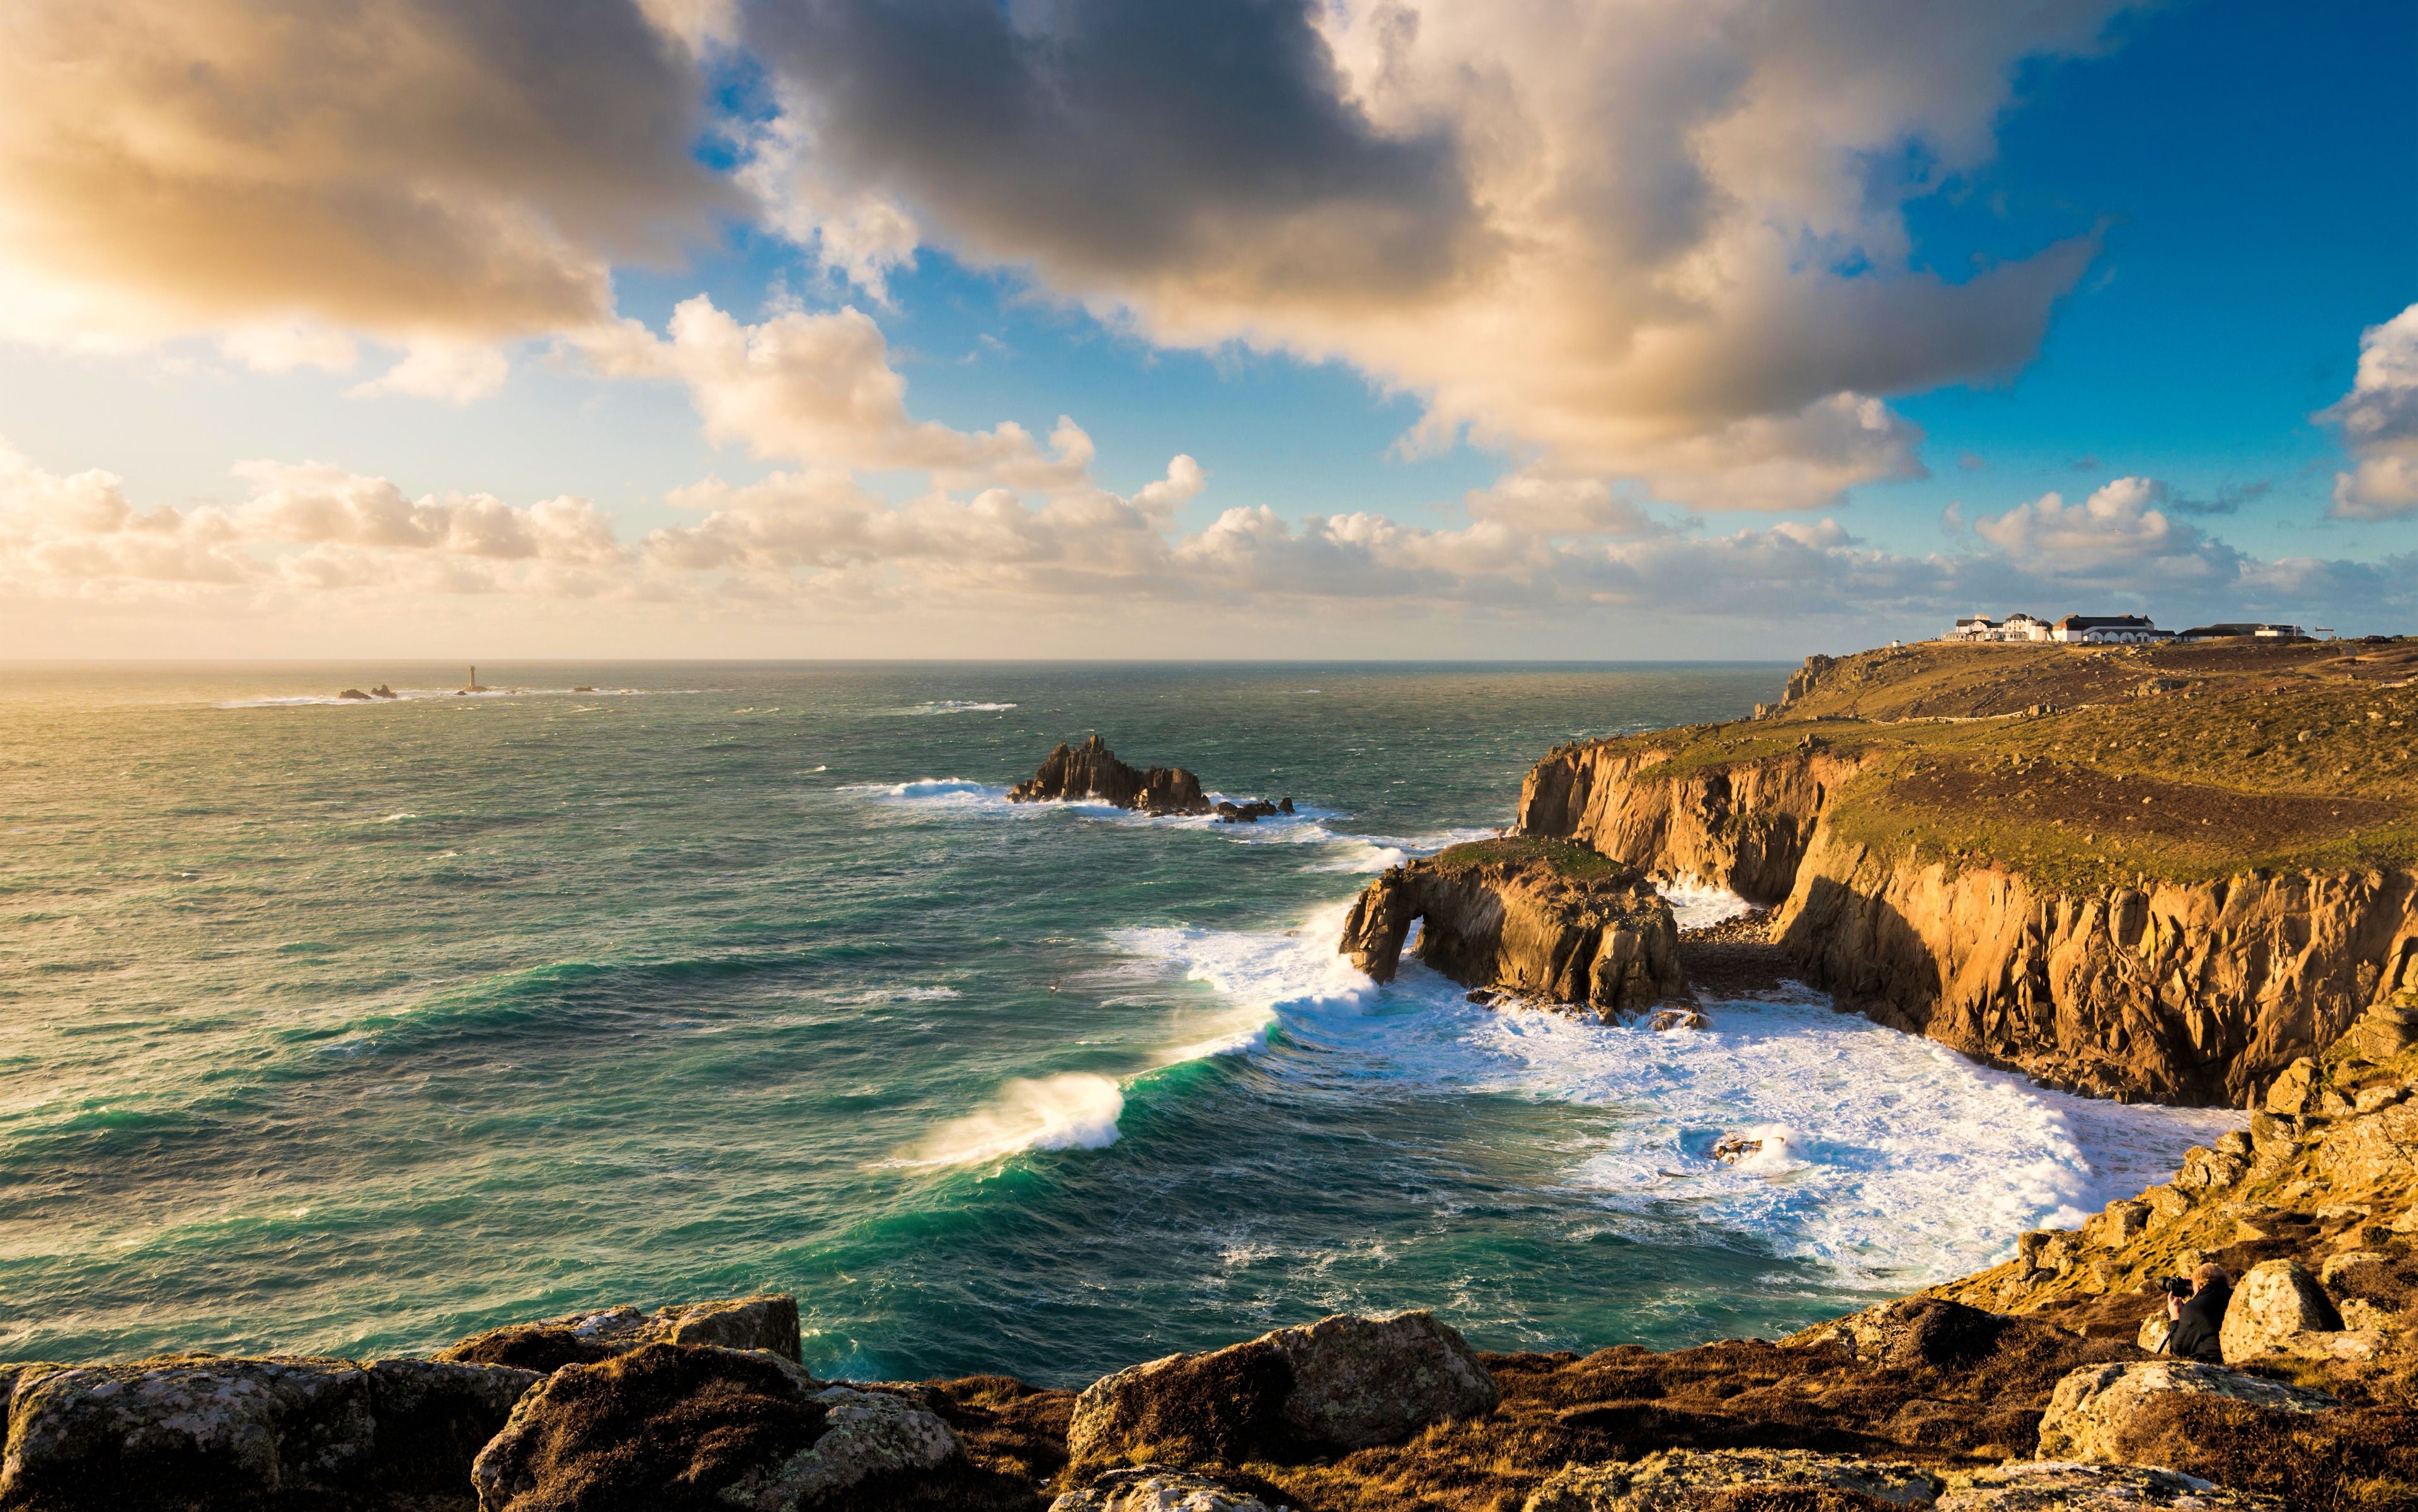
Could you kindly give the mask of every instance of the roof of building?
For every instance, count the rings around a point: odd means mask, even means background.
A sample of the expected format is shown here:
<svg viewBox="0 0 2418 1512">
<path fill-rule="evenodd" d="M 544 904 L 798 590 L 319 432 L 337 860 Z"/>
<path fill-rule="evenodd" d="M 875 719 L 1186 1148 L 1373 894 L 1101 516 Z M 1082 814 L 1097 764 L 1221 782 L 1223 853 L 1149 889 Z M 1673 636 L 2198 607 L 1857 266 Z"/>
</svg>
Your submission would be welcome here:
<svg viewBox="0 0 2418 1512">
<path fill-rule="evenodd" d="M 2101 616 L 2067 615 L 2058 622 L 2059 629 L 2085 630 L 2094 628 L 2124 628 L 2146 629 L 2153 628 L 2152 622 L 2148 617 L 2136 615 Z"/>
<path fill-rule="evenodd" d="M 2292 625 L 2242 622 L 2221 622 L 2191 629 L 2181 633 L 2183 638 L 2210 638 L 2230 636 L 2251 636 L 2266 632 L 2297 635 L 2302 634 L 2300 627 Z"/>
</svg>

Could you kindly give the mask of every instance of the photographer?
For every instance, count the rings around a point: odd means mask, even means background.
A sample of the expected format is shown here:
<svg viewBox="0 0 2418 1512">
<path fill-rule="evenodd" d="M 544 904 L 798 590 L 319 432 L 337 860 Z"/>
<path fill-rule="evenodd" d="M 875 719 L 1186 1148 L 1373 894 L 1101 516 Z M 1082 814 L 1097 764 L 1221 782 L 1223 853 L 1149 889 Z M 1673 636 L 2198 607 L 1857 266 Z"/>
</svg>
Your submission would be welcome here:
<svg viewBox="0 0 2418 1512">
<path fill-rule="evenodd" d="M 2231 1291 L 2228 1274 L 2213 1261 L 2200 1264 L 2190 1278 L 2188 1295 L 2183 1294 L 2181 1278 L 2168 1282 L 2166 1304 L 2171 1325 L 2163 1352 L 2176 1356 L 2220 1364 L 2224 1363 L 2219 1336 Z"/>
</svg>

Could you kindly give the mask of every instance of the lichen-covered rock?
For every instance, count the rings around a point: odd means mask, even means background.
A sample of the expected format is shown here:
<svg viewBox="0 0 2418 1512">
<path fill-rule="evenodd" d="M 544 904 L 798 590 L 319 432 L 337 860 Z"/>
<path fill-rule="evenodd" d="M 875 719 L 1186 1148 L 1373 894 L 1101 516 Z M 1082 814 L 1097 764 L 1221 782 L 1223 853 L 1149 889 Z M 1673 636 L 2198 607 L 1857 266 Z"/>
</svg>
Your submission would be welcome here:
<svg viewBox="0 0 2418 1512">
<path fill-rule="evenodd" d="M 2235 1364 L 2293 1351 L 2299 1335 L 2340 1330 L 2343 1325 L 2337 1310 L 2316 1277 L 2295 1260 L 2270 1260 L 2253 1267 L 2235 1289 L 2220 1331 L 2220 1343 L 2226 1363 Z"/>
<path fill-rule="evenodd" d="M 437 1353 L 438 1361 L 503 1365 L 547 1372 L 568 1364 L 592 1364 L 657 1341 L 772 1352 L 794 1362 L 802 1356 L 796 1298 L 784 1294 L 759 1294 L 742 1298 L 667 1306 L 649 1315 L 626 1305 L 535 1322 L 512 1324 L 470 1336 Z"/>
<path fill-rule="evenodd" d="M 1690 1512 L 1698 1508 L 1775 1504 L 1792 1491 L 1813 1505 L 1811 1493 L 1826 1489 L 1859 1496 L 1887 1506 L 1931 1508 L 1944 1483 L 1937 1475 L 1911 1464 L 1874 1461 L 1798 1450 L 1665 1450 L 1637 1461 L 1568 1466 L 1549 1479 L 1525 1503 L 1525 1512 Z"/>
<path fill-rule="evenodd" d="M 2128 1465 L 2080 1464 L 2058 1461 L 2028 1461 L 1950 1474 L 1950 1489 L 1936 1502 L 1937 1512 L 2126 1512 L 2152 1508 L 2192 1512 L 2290 1512 L 2281 1498 L 2225 1489 L 2208 1481 L 2165 1470 Z"/>
<path fill-rule="evenodd" d="M 1380 1319 L 1338 1315 L 1207 1353 L 1171 1356 L 1113 1373 L 1093 1383 L 1078 1397 L 1068 1433 L 1069 1457 L 1077 1466 L 1153 1461 L 1187 1465 L 1285 1455 L 1295 1448 L 1354 1449 L 1398 1441 L 1436 1421 L 1491 1412 L 1500 1398 L 1492 1377 L 1457 1332 L 1422 1310 Z"/>
<path fill-rule="evenodd" d="M 479 1452 L 505 1426 L 517 1400 L 544 1378 L 537 1372 L 510 1367 L 404 1359 L 376 1359 L 362 1364 L 368 1377 L 374 1431 L 367 1482 L 386 1490 L 457 1491 L 467 1484 L 469 1469 Z"/>
<path fill-rule="evenodd" d="M 2162 1311 L 2145 1318 L 2136 1334 L 2135 1345 L 2146 1352 L 2154 1354 L 2163 1353 L 2172 1331 L 2174 1321 Z"/>
<path fill-rule="evenodd" d="M 0 1363 L 0 1437 L 4 1437 L 7 1413 L 17 1391 L 30 1388 L 32 1384 L 46 1376 L 71 1367 L 58 1363 L 27 1361 Z"/>
<path fill-rule="evenodd" d="M 2226 1397 L 2261 1409 L 2313 1413 L 2335 1407 L 2334 1397 L 2260 1379 L 2226 1367 L 2187 1360 L 2161 1359 L 2089 1366 L 2071 1372 L 2058 1382 L 2042 1421 L 2037 1454 L 2042 1459 L 2124 1463 L 2126 1431 L 2133 1418 L 2155 1398 L 2177 1392 Z"/>
<path fill-rule="evenodd" d="M 0 1469 L 0 1505 L 135 1512 L 147 1508 L 258 1505 L 281 1493 L 338 1487 L 357 1477 L 369 1464 L 374 1441 L 368 1373 L 350 1362 L 300 1356 L 241 1360 L 188 1355 L 55 1371 L 18 1392 L 12 1406 L 6 1462 Z"/>
<path fill-rule="evenodd" d="M 1847 1347 L 1864 1363 L 1893 1367 L 1965 1366 L 1989 1353 L 2015 1320 L 1967 1305 L 1928 1296 L 1919 1295 L 1875 1304 L 1858 1312 L 1814 1325 L 1783 1341 L 1786 1347 L 1802 1348 L 1834 1343 Z"/>
<path fill-rule="evenodd" d="M 1288 1512 L 1283 1506 L 1273 1506 L 1248 1492 L 1232 1489 L 1211 1477 L 1161 1466 L 1145 1466 L 1103 1473 L 1089 1487 L 1059 1496 L 1051 1504 L 1048 1512 Z"/>
<path fill-rule="evenodd" d="M 470 1474 L 483 1512 L 650 1512 L 694 1505 L 779 1512 L 839 1504 L 847 1490 L 870 1477 L 929 1472 L 958 1459 L 962 1450 L 948 1426 L 927 1410 L 896 1397 L 819 1383 L 796 1364 L 767 1352 L 658 1342 L 592 1364 L 563 1367 L 518 1403 L 505 1428 L 479 1455 Z"/>
<path fill-rule="evenodd" d="M 790 1512 L 791 1508 L 829 1505 L 839 1493 L 875 1477 L 935 1470 L 961 1457 L 962 1450 L 951 1428 L 930 1411 L 895 1396 L 831 1385 L 810 1398 L 823 1410 L 823 1431 L 809 1447 L 781 1462 L 756 1467 L 720 1493 L 721 1501 L 758 1512 Z"/>
<path fill-rule="evenodd" d="M 1499 1391 L 1490 1372 L 1459 1333 L 1422 1309 L 1376 1318 L 1335 1314 L 1310 1324 L 1279 1330 L 1263 1336 L 1291 1362 L 1293 1383 L 1280 1409 L 1285 1421 L 1305 1442 L 1349 1450 L 1399 1441 L 1432 1423 L 1491 1412 L 1499 1403 Z"/>
<path fill-rule="evenodd" d="M 451 1489 L 464 1485 L 475 1454 L 505 1424 L 514 1402 L 540 1377 L 509 1367 L 400 1360 L 357 1362 L 315 1357 L 227 1358 L 183 1354 L 115 1366 L 13 1367 L 8 1458 L 0 1469 L 0 1506 L 130 1512 L 142 1508 L 244 1507 L 296 1494 L 369 1489 L 383 1490 Z"/>
</svg>

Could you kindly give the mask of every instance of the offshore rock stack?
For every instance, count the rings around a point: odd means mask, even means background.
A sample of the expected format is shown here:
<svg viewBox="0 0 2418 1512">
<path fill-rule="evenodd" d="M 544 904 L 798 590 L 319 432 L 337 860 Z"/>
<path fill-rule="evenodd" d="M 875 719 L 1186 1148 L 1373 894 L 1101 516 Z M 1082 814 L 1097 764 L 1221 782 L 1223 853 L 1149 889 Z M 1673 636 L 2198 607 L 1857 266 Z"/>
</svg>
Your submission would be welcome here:
<svg viewBox="0 0 2418 1512">
<path fill-rule="evenodd" d="M 1221 822 L 1247 823 L 1294 812 L 1292 800 L 1212 802 L 1204 794 L 1197 775 L 1183 768 L 1135 768 L 1120 760 L 1096 733 L 1078 746 L 1057 745 L 1031 778 L 1013 787 L 1007 796 L 1012 802 L 1097 802 L 1154 816 L 1215 817 Z"/>
</svg>

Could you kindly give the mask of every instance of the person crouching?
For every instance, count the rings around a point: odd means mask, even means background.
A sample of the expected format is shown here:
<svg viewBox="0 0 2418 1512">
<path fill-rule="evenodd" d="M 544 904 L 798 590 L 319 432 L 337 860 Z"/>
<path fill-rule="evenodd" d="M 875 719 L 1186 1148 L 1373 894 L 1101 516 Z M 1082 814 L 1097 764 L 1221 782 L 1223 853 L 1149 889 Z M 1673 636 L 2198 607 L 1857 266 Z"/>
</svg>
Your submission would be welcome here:
<svg viewBox="0 0 2418 1512">
<path fill-rule="evenodd" d="M 2181 1295 L 2177 1287 L 2169 1286 L 2166 1303 L 2171 1324 L 2164 1348 L 2164 1353 L 2218 1364 L 2224 1363 L 2220 1340 L 2222 1324 L 2230 1296 L 2230 1277 L 2224 1268 L 2212 1261 L 2200 1264 L 2192 1275 L 2189 1295 Z"/>
</svg>

